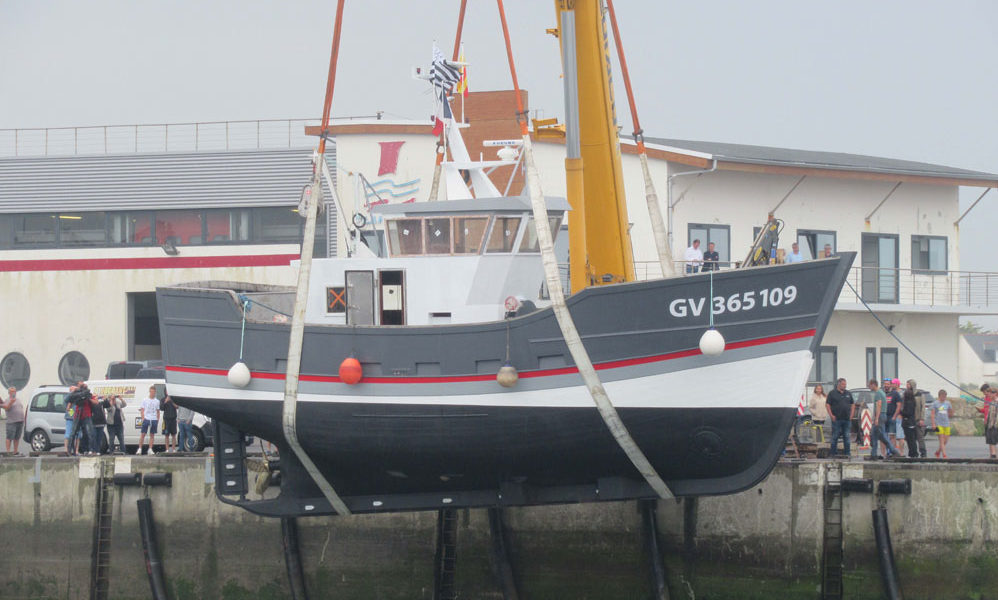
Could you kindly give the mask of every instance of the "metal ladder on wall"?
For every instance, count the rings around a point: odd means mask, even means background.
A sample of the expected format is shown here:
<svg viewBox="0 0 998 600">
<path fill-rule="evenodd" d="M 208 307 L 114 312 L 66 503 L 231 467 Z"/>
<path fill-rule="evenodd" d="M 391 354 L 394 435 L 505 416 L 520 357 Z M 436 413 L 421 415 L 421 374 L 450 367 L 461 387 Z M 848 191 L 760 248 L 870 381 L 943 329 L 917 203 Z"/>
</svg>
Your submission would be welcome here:
<svg viewBox="0 0 998 600">
<path fill-rule="evenodd" d="M 106 600 L 108 593 L 111 562 L 111 539 L 113 515 L 113 482 L 114 458 L 101 458 L 98 469 L 93 536 L 91 557 L 90 600 Z"/>
<path fill-rule="evenodd" d="M 841 468 L 837 469 L 830 468 L 827 474 L 828 479 L 824 492 L 824 514 L 822 568 L 822 600 L 841 600 L 843 596 L 843 558 L 842 501 Z"/>
<path fill-rule="evenodd" d="M 437 545 L 435 559 L 435 573 L 434 600 L 455 600 L 457 597 L 454 584 L 455 583 L 458 517 L 457 510 L 452 507 L 438 510 L 437 539 Z"/>
</svg>

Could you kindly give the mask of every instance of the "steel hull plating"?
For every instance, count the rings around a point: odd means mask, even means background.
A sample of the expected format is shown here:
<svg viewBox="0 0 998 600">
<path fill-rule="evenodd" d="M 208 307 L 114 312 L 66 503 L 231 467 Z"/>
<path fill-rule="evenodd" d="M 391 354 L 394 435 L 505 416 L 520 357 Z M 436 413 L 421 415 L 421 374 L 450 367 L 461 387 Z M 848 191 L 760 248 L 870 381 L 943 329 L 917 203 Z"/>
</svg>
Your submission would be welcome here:
<svg viewBox="0 0 998 600">
<path fill-rule="evenodd" d="M 425 327 L 308 326 L 298 404 L 298 436 L 307 452 L 353 511 L 430 509 L 442 506 L 506 505 L 609 500 L 653 495 L 602 423 L 576 371 L 549 309 L 495 323 Z M 568 303 L 605 387 L 638 445 L 677 496 L 728 493 L 747 488 L 765 477 L 779 456 L 818 344 L 853 256 L 848 254 L 824 261 L 738 271 L 659 281 L 607 286 L 577 294 Z M 238 356 L 242 318 L 236 295 L 227 289 L 185 286 L 157 290 L 169 391 L 179 402 L 281 446 L 281 495 L 275 499 L 243 503 L 260 514 L 318 514 L 332 511 L 283 442 L 281 418 L 288 325 L 247 321 L 244 357 L 254 376 L 247 389 L 233 388 L 224 375 Z M 709 322 L 709 305 L 715 304 L 714 326 L 727 338 L 727 350 L 717 358 L 701 355 L 696 344 Z M 351 354 L 363 363 L 365 375 L 360 384 L 346 385 L 335 374 L 340 361 Z M 521 374 L 514 388 L 499 387 L 494 376 L 507 357 Z M 714 302 L 706 301 L 712 283 Z"/>
</svg>

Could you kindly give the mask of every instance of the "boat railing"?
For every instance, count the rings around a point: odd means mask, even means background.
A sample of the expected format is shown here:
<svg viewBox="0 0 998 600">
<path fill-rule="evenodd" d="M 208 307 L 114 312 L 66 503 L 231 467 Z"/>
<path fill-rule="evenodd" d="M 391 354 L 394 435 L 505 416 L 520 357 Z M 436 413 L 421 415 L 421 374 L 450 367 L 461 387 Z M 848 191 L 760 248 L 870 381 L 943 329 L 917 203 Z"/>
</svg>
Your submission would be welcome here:
<svg viewBox="0 0 998 600">
<path fill-rule="evenodd" d="M 921 269 L 908 269 L 853 266 L 850 270 L 847 280 L 857 292 L 844 285 L 839 298 L 840 303 L 860 303 L 857 293 L 868 303 L 948 307 L 964 306 L 979 309 L 998 308 L 998 273 L 971 271 L 932 271 Z M 655 279 L 663 276 L 659 261 L 635 261 L 636 280 Z M 737 262 L 720 262 L 719 271 L 738 267 Z M 685 261 L 675 261 L 677 274 L 685 275 Z"/>
</svg>

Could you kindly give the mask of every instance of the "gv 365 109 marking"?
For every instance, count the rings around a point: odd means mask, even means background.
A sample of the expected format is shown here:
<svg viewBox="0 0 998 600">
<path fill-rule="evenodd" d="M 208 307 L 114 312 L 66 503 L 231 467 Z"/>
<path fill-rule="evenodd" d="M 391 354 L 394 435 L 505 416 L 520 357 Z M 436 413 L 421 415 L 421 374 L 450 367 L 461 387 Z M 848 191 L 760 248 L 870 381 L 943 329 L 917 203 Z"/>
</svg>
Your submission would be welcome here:
<svg viewBox="0 0 998 600">
<path fill-rule="evenodd" d="M 757 307 L 773 307 L 793 303 L 797 297 L 797 288 L 793 285 L 789 286 L 735 293 L 727 297 L 721 296 L 713 296 L 712 311 L 714 315 L 751 310 Z M 675 317 L 700 316 L 703 311 L 706 300 L 705 296 L 698 298 L 678 298 L 672 301 L 669 305 L 670 314 Z"/>
</svg>

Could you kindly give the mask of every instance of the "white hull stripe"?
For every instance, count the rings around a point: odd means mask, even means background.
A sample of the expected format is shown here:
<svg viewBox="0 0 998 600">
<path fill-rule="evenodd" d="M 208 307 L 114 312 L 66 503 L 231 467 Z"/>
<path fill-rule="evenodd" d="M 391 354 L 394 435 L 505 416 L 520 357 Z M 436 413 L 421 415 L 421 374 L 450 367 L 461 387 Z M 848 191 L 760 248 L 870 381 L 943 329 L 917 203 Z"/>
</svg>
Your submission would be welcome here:
<svg viewBox="0 0 998 600">
<path fill-rule="evenodd" d="M 635 378 L 606 382 L 605 387 L 616 408 L 797 408 L 812 362 L 810 350 L 798 350 Z M 436 396 L 391 395 L 372 396 L 299 393 L 299 401 L 318 403 L 351 403 L 373 405 L 417 405 L 503 407 L 592 408 L 592 401 L 584 385 L 538 390 L 508 391 L 495 384 L 497 393 Z M 213 376 L 218 386 L 168 382 L 169 395 L 181 398 L 213 400 L 239 400 L 283 402 L 283 392 L 233 388 L 223 376 Z"/>
</svg>

